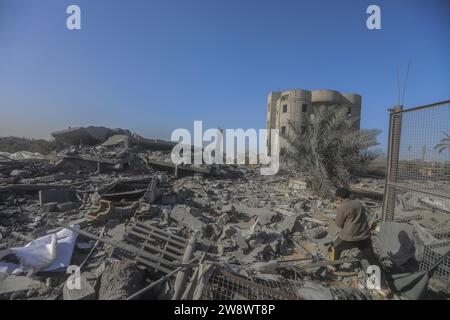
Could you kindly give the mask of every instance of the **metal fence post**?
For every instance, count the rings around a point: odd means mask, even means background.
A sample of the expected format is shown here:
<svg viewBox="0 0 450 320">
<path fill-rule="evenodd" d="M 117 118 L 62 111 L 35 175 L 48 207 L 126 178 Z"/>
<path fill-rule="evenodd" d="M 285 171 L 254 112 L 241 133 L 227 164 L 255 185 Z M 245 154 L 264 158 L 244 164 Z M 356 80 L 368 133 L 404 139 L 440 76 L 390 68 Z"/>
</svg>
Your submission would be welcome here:
<svg viewBox="0 0 450 320">
<path fill-rule="evenodd" d="M 391 186 L 391 183 L 395 183 L 397 179 L 400 148 L 401 131 L 402 123 L 402 106 L 396 106 L 390 110 L 389 127 L 388 150 L 387 166 L 386 181 L 386 185 L 384 197 L 382 217 L 383 221 L 393 220 L 395 207 L 396 193 L 395 187 Z"/>
</svg>

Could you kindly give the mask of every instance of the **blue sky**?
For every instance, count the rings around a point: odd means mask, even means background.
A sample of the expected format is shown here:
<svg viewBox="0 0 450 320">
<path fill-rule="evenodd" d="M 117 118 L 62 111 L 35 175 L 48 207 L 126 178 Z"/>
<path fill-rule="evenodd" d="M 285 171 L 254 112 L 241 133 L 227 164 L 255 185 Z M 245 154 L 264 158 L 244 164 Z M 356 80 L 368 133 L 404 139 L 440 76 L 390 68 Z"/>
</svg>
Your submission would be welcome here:
<svg viewBox="0 0 450 320">
<path fill-rule="evenodd" d="M 205 129 L 220 126 L 226 128 L 264 128 L 267 96 L 270 91 L 298 88 L 311 89 L 333 89 L 361 94 L 363 98 L 362 128 L 382 128 L 381 143 L 385 146 L 388 117 L 387 109 L 397 102 L 397 67 L 403 80 L 409 58 L 411 62 L 405 106 L 417 106 L 450 98 L 450 0 L 369 1 L 359 0 L 326 1 L 248 0 L 200 0 L 179 1 L 71 0 L 0 0 L 0 136 L 11 135 L 48 138 L 51 131 L 71 126 L 100 125 L 126 128 L 148 137 L 169 138 L 174 128 L 192 128 L 194 120 L 203 120 Z M 70 31 L 66 28 L 66 7 L 71 4 L 80 5 L 82 15 L 82 30 Z M 371 3 L 381 6 L 382 29 L 373 31 L 366 29 L 366 9 Z"/>
</svg>

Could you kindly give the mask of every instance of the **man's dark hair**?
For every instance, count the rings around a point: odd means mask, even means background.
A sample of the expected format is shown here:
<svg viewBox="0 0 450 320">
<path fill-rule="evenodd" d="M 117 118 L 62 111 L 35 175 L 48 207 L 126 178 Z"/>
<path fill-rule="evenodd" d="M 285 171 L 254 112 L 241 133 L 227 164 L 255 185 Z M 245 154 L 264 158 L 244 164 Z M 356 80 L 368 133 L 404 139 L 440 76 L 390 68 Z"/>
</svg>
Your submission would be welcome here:
<svg viewBox="0 0 450 320">
<path fill-rule="evenodd" d="M 338 188 L 335 193 L 335 196 L 341 198 L 346 199 L 350 197 L 350 191 L 345 188 Z"/>
</svg>

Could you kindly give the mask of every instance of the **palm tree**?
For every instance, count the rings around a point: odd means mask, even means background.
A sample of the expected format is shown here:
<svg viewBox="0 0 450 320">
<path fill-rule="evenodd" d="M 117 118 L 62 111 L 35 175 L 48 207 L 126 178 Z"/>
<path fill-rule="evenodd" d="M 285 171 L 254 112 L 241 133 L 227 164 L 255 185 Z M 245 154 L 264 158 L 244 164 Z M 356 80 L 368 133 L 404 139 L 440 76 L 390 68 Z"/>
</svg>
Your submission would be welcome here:
<svg viewBox="0 0 450 320">
<path fill-rule="evenodd" d="M 380 154 L 371 148 L 378 144 L 376 138 L 380 131 L 376 129 L 366 130 L 355 130 L 355 119 L 349 118 L 345 108 L 321 106 L 315 108 L 308 121 L 302 125 L 295 125 L 291 123 L 293 134 L 285 136 L 291 147 L 285 149 L 285 154 L 296 163 L 299 169 L 305 172 L 313 189 L 322 196 L 329 196 L 331 188 L 341 186 L 348 186 L 351 174 L 364 169 L 374 159 Z"/>
<path fill-rule="evenodd" d="M 446 137 L 442 139 L 441 139 L 440 143 L 438 143 L 435 147 L 435 149 L 439 152 L 437 153 L 442 153 L 443 151 L 448 150 L 450 151 L 450 135 L 444 132 L 443 132 Z"/>
</svg>

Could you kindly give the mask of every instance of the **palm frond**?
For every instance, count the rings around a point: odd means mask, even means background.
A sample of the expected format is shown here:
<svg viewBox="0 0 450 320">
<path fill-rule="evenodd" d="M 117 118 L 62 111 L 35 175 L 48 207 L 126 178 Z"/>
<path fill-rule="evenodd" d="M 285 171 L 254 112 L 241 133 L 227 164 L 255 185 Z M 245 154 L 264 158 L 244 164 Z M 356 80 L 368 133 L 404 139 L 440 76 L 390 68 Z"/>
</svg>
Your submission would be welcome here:
<svg viewBox="0 0 450 320">
<path fill-rule="evenodd" d="M 309 177 L 311 185 L 316 192 L 324 196 L 330 195 L 329 191 L 332 187 L 348 185 L 351 174 L 355 171 L 362 169 L 380 154 L 371 149 L 378 144 L 376 139 L 380 131 L 376 129 L 366 130 L 355 130 L 355 120 L 349 118 L 346 112 L 346 108 L 340 108 L 336 106 L 318 106 L 310 116 L 309 121 L 302 125 L 290 123 L 292 135 L 285 136 L 291 146 L 285 154 L 296 162 L 300 169 Z"/>
</svg>

